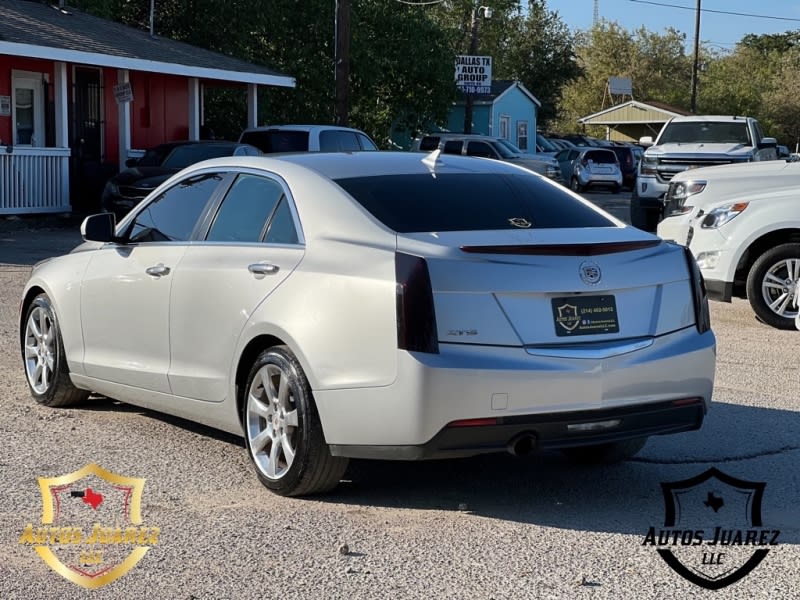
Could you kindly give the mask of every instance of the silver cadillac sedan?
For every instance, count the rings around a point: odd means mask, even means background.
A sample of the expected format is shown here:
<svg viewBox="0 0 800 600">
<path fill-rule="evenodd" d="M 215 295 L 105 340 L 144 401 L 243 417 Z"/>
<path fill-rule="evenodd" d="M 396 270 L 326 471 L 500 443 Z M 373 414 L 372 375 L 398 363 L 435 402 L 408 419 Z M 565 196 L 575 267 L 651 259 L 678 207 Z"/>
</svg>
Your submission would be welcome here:
<svg viewBox="0 0 800 600">
<path fill-rule="evenodd" d="M 110 213 L 87 217 L 81 229 L 85 242 L 69 254 L 37 264 L 23 293 L 19 323 L 24 371 L 34 400 L 58 408 L 81 402 L 92 392 L 243 435 L 257 475 L 267 488 L 282 495 L 305 495 L 332 490 L 343 476 L 349 457 L 414 460 L 506 451 L 516 455 L 553 448 L 580 462 L 609 462 L 627 459 L 641 449 L 647 437 L 699 429 L 711 402 L 716 349 L 703 280 L 687 250 L 627 226 L 566 189 L 527 170 L 503 162 L 435 153 L 428 155 L 409 153 L 305 154 L 214 159 L 187 168 L 162 184 L 116 226 Z"/>
</svg>

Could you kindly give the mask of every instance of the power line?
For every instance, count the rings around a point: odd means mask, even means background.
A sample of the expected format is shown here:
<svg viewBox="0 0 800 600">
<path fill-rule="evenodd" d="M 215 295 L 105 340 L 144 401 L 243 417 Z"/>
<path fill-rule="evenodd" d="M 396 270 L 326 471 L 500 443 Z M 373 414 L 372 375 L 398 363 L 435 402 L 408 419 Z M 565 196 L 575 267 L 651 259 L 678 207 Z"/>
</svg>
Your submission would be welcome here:
<svg viewBox="0 0 800 600">
<path fill-rule="evenodd" d="M 796 22 L 800 22 L 800 18 L 780 17 L 778 16 L 736 12 L 702 8 L 702 12 L 744 17 Z M 694 11 L 696 10 L 694 7 L 658 2 L 650 0 L 628 0 L 632 2 L 658 6 L 665 7 L 675 8 Z"/>
</svg>

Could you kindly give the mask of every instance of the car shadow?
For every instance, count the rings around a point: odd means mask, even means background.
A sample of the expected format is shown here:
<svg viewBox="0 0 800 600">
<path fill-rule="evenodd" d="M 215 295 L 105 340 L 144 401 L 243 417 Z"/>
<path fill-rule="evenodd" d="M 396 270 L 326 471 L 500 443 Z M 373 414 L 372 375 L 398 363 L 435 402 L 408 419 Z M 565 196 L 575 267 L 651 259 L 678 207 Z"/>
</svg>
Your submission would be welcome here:
<svg viewBox="0 0 800 600">
<path fill-rule="evenodd" d="M 780 543 L 800 544 L 800 508 L 795 501 L 798 485 L 797 459 L 800 446 L 800 412 L 715 402 L 701 431 L 653 437 L 637 457 L 616 465 L 586 466 L 575 465 L 556 452 L 542 452 L 519 458 L 506 454 L 489 454 L 460 459 L 409 462 L 403 461 L 352 460 L 344 478 L 333 492 L 313 499 L 324 503 L 400 509 L 457 511 L 481 517 L 573 530 L 643 535 L 649 527 L 663 526 L 665 509 L 661 483 L 689 479 L 713 467 L 734 478 L 767 483 L 762 503 L 764 527 L 781 529 Z M 192 422 L 94 395 L 77 410 L 134 412 L 231 445 L 231 451 L 243 451 L 243 438 Z"/>
<path fill-rule="evenodd" d="M 641 535 L 651 526 L 663 526 L 665 509 L 661 483 L 692 478 L 712 467 L 739 479 L 766 483 L 762 505 L 764 527 L 781 529 L 781 543 L 800 543 L 800 507 L 795 503 L 798 487 L 797 460 L 800 450 L 800 412 L 716 403 L 700 431 L 652 438 L 638 456 L 621 464 L 589 467 L 572 464 L 559 453 L 540 453 L 521 459 L 505 454 L 483 455 L 464 459 L 420 462 L 354 461 L 336 492 L 325 498 L 328 502 L 410 509 L 467 511 L 477 516 L 585 531 L 601 531 Z"/>
</svg>

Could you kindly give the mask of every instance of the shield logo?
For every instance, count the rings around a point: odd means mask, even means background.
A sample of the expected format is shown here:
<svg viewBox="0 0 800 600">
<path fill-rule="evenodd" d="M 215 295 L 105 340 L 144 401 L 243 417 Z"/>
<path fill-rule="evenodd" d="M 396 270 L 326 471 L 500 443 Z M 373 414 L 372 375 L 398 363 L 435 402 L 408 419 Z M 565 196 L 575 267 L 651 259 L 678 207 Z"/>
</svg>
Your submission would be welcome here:
<svg viewBox="0 0 800 600">
<path fill-rule="evenodd" d="M 145 480 L 115 474 L 91 463 L 77 471 L 58 477 L 38 478 L 42 501 L 42 519 L 39 528 L 29 522 L 20 538 L 20 543 L 33 546 L 38 555 L 56 572 L 67 579 L 85 588 L 95 589 L 108 584 L 128 573 L 157 541 L 159 527 L 142 527 L 141 504 Z"/>
<path fill-rule="evenodd" d="M 573 331 L 578 325 L 580 321 L 577 311 L 577 306 L 569 304 L 564 304 L 564 305 L 557 307 L 558 313 L 558 318 L 557 320 L 558 324 L 568 331 Z"/>
<path fill-rule="evenodd" d="M 707 589 L 717 590 L 736 582 L 754 570 L 770 551 L 764 546 L 775 545 L 779 531 L 762 529 L 761 506 L 766 483 L 745 481 L 726 474 L 715 468 L 710 469 L 690 479 L 661 483 L 665 506 L 665 529 L 659 532 L 659 541 L 668 540 L 657 552 L 673 570 L 689 581 Z"/>
</svg>

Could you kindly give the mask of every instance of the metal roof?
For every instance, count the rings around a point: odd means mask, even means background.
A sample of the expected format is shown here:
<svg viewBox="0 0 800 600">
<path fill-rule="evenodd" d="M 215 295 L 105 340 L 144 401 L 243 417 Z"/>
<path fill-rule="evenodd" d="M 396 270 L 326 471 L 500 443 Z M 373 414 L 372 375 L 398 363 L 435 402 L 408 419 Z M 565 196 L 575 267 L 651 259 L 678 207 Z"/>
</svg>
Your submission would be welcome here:
<svg viewBox="0 0 800 600">
<path fill-rule="evenodd" d="M 642 123 L 664 123 L 674 117 L 690 114 L 681 109 L 654 102 L 647 103 L 632 100 L 578 119 L 579 123 L 590 125 L 618 125 Z"/>
<path fill-rule="evenodd" d="M 220 80 L 288 87 L 295 87 L 295 78 L 264 67 L 230 56 L 156 35 L 151 36 L 149 32 L 97 17 L 70 7 L 60 7 L 38 2 L 23 0 L 0 0 L 0 54 L 38 58 L 92 65 Z"/>
</svg>

